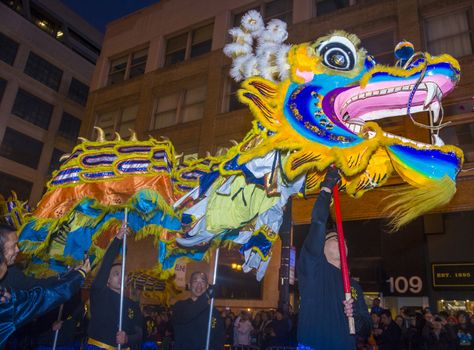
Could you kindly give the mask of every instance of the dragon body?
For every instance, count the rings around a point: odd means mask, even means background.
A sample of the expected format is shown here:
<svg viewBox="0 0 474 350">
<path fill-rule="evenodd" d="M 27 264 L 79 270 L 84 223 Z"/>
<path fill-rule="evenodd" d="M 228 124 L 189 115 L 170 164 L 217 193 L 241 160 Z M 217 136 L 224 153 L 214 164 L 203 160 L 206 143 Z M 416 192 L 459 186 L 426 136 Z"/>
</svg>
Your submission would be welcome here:
<svg viewBox="0 0 474 350">
<path fill-rule="evenodd" d="M 165 275 L 179 258 L 204 259 L 210 245 L 225 242 L 238 245 L 245 258 L 244 271 L 255 269 L 258 280 L 263 277 L 271 256 L 271 248 L 278 235 L 284 207 L 291 195 L 316 193 L 328 167 L 335 164 L 343 176 L 340 190 L 359 198 L 364 192 L 383 185 L 394 171 L 410 186 L 394 195 L 390 210 L 394 230 L 422 214 L 449 201 L 456 191 L 456 177 L 463 164 L 463 154 L 457 147 L 442 144 L 434 131 L 435 145 L 422 143 L 385 132 L 374 122 L 379 119 L 430 110 L 435 131 L 443 97 L 453 90 L 460 77 L 459 63 L 451 56 L 414 55 L 403 64 L 391 67 L 379 65 L 360 47 L 358 38 L 339 30 L 312 43 L 285 45 L 286 31 L 284 22 L 273 20 L 265 27 L 259 14 L 251 10 L 243 19 L 241 27 L 230 30 L 234 40 L 223 51 L 233 59 L 231 74 L 237 80 L 244 80 L 237 96 L 251 109 L 255 118 L 252 128 L 242 141 L 222 155 L 179 162 L 171 142 L 152 139 L 139 142 L 133 134 L 130 140 L 106 140 L 100 129 L 97 141 L 83 140 L 63 161 L 49 183 L 47 192 L 21 230 L 20 242 L 23 251 L 33 255 L 33 271 L 46 263 L 57 269 L 72 260 L 80 260 L 85 252 L 100 257 L 124 216 L 124 209 L 129 208 L 128 222 L 139 238 L 152 235 L 159 250 L 157 266 Z"/>
</svg>

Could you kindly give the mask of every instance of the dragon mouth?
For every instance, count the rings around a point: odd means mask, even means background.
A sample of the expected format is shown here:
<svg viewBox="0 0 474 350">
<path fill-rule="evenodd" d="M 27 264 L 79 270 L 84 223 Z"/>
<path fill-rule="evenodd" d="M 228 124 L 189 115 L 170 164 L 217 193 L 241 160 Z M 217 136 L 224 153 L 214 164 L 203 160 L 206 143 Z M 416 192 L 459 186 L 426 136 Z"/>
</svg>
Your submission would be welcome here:
<svg viewBox="0 0 474 350">
<path fill-rule="evenodd" d="M 417 84 L 417 79 L 408 79 L 370 83 L 366 87 L 356 86 L 334 91 L 331 97 L 331 119 L 337 124 L 344 127 L 354 134 L 359 134 L 366 121 L 374 121 L 386 118 L 427 111 L 431 111 L 434 124 L 439 120 L 442 104 L 442 98 L 454 89 L 455 84 L 448 76 L 436 75 L 427 77 L 426 81 Z"/>
</svg>

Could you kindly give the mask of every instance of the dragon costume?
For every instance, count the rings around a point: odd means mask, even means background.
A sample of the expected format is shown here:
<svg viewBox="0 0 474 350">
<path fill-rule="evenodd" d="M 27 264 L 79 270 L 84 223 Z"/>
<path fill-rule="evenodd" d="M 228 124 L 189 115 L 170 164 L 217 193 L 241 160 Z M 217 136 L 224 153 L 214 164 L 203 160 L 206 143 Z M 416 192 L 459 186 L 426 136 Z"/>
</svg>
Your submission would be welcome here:
<svg viewBox="0 0 474 350">
<path fill-rule="evenodd" d="M 124 216 L 124 207 L 129 209 L 128 223 L 138 238 L 153 236 L 159 251 L 158 276 L 169 276 L 177 258 L 203 259 L 212 245 L 227 242 L 239 246 L 245 258 L 244 272 L 255 268 L 257 279 L 262 279 L 271 256 L 271 248 L 278 236 L 284 206 L 291 195 L 316 193 L 328 167 L 333 164 L 340 170 L 342 178 L 340 190 L 357 198 L 370 189 L 382 186 L 394 172 L 411 186 L 395 194 L 389 208 L 394 230 L 431 209 L 449 202 L 456 190 L 456 177 L 463 164 L 463 154 L 459 148 L 443 144 L 437 133 L 442 126 L 441 100 L 453 90 L 460 77 L 460 66 L 454 58 L 446 54 L 435 56 L 425 53 L 414 53 L 411 44 L 404 42 L 397 47 L 398 63 L 392 67 L 380 65 L 361 48 L 357 36 L 338 31 L 312 42 L 290 45 L 284 43 L 287 37 L 286 23 L 273 19 L 265 26 L 259 13 L 251 11 L 243 17 L 241 26 L 230 31 L 233 41 L 224 48 L 224 53 L 233 59 L 231 74 L 236 81 L 243 81 L 238 94 L 240 101 L 249 107 L 255 118 L 252 128 L 242 141 L 221 155 L 179 162 L 171 142 L 152 139 L 139 141 L 134 134 L 129 140 L 122 140 L 119 135 L 113 140 L 107 140 L 99 128 L 97 141 L 84 140 L 63 158 L 60 169 L 54 172 L 46 193 L 21 230 L 20 243 L 23 251 L 33 256 L 32 272 L 44 265 L 59 270 L 72 261 L 82 259 L 84 252 L 100 257 Z M 430 111 L 432 136 L 435 144 L 425 144 L 385 132 L 373 121 L 383 118 L 404 115 L 413 118 L 411 112 Z"/>
</svg>

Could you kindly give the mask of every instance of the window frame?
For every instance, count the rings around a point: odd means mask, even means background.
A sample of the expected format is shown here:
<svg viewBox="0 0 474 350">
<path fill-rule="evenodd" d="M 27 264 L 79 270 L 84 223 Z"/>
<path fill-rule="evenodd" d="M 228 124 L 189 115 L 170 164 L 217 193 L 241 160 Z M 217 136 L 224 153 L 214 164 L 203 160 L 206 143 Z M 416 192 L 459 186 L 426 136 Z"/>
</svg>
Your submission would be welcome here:
<svg viewBox="0 0 474 350">
<path fill-rule="evenodd" d="M 164 38 L 165 42 L 165 47 L 163 51 L 163 60 L 162 67 L 166 67 L 173 66 L 180 63 L 188 60 L 194 58 L 207 54 L 212 51 L 212 45 L 214 41 L 214 28 L 215 22 L 213 18 L 206 21 L 188 28 L 184 30 L 168 35 Z M 212 25 L 211 46 L 209 51 L 195 56 L 191 56 L 191 53 L 193 45 L 193 36 L 194 32 L 200 29 Z M 186 45 L 184 49 L 184 56 L 183 60 L 176 62 L 171 63 L 167 63 L 167 59 L 168 55 L 173 54 L 181 50 L 171 51 L 173 52 L 167 52 L 168 44 L 169 40 L 179 37 L 184 35 L 188 36 L 186 37 Z"/>
<path fill-rule="evenodd" d="M 279 18 L 281 15 L 291 13 L 291 21 L 287 22 L 287 26 L 290 27 L 294 22 L 293 13 L 294 15 L 294 2 L 299 0 L 289 0 L 291 3 L 291 11 L 283 12 L 271 17 L 267 17 L 266 12 L 267 12 L 266 8 L 268 4 L 278 0 L 267 1 L 263 0 L 259 0 L 250 5 L 245 6 L 232 11 L 232 16 L 231 27 L 236 27 L 240 26 L 240 21 L 236 24 L 236 20 L 240 15 L 240 18 L 247 12 L 251 10 L 257 10 L 262 16 L 265 24 L 270 20 L 275 18 Z"/>
<path fill-rule="evenodd" d="M 189 86 L 178 90 L 173 93 L 164 94 L 160 95 L 156 95 L 154 101 L 154 107 L 149 129 L 150 131 L 163 129 L 171 127 L 178 125 L 182 125 L 197 122 L 201 120 L 204 116 L 204 110 L 202 115 L 200 118 L 188 121 L 183 121 L 183 112 L 187 106 L 188 107 L 203 104 L 205 109 L 205 103 L 208 95 L 207 82 L 206 84 Z M 175 122 L 172 124 L 164 127 L 158 128 L 155 127 L 156 123 L 157 110 L 158 108 L 160 98 L 161 98 L 175 94 L 179 94 L 178 95 L 175 118 Z M 198 88 L 203 87 L 206 89 L 204 99 L 200 102 L 196 102 L 185 105 L 186 95 L 187 91 Z M 160 114 L 173 110 L 171 109 L 160 113 Z"/>
<path fill-rule="evenodd" d="M 447 16 L 456 14 L 460 13 L 464 13 L 467 18 L 468 30 L 471 46 L 471 53 L 457 58 L 460 59 L 474 55 L 474 5 L 467 6 L 463 6 L 453 7 L 448 10 L 442 11 L 438 11 L 425 14 L 421 14 L 421 19 L 420 21 L 422 29 L 422 38 L 424 49 L 425 51 L 429 51 L 428 48 L 429 44 L 428 37 L 428 33 L 427 22 L 435 18 Z M 447 40 L 458 36 L 456 35 L 448 36 L 437 40 Z"/>
<path fill-rule="evenodd" d="M 148 42 L 147 45 L 143 45 L 110 57 L 108 59 L 108 68 L 106 84 L 105 86 L 111 86 L 122 83 L 124 81 L 126 81 L 141 77 L 146 73 L 146 67 L 148 62 L 149 52 L 150 47 Z M 148 50 L 147 51 L 146 59 L 144 63 L 144 70 L 143 74 L 134 76 L 135 77 L 130 77 L 130 71 L 132 67 L 132 64 L 133 55 L 139 52 L 144 50 Z M 126 57 L 126 62 L 124 72 L 123 79 L 118 81 L 114 83 L 111 83 L 111 75 L 118 73 L 116 72 L 112 73 L 111 70 L 113 66 L 112 63 L 121 59 Z M 134 67 L 141 65 L 139 64 L 133 66 Z"/>
<path fill-rule="evenodd" d="M 134 125 L 138 119 L 138 113 L 140 106 L 138 102 L 136 103 L 131 103 L 121 106 L 117 108 L 110 108 L 99 111 L 96 114 L 94 122 L 94 126 L 102 128 L 102 126 L 98 124 L 99 119 L 106 114 L 113 113 L 117 113 L 113 120 L 112 135 L 106 135 L 106 137 L 113 136 L 115 132 L 120 133 L 120 127 L 122 126 L 122 122 L 124 111 L 129 108 L 135 108 L 136 106 L 137 110 L 134 121 Z M 120 134 L 122 138 L 130 136 L 129 134 L 124 135 Z"/>
</svg>

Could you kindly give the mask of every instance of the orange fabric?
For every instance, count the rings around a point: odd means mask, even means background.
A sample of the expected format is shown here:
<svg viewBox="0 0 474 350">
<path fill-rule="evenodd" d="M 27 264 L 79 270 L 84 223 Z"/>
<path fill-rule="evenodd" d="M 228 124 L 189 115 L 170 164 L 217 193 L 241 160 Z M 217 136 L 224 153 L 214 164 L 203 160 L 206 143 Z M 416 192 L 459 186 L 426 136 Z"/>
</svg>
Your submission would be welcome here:
<svg viewBox="0 0 474 350">
<path fill-rule="evenodd" d="M 61 217 L 70 210 L 81 200 L 88 197 L 95 199 L 104 205 L 117 205 L 125 202 L 139 190 L 144 189 L 151 189 L 161 194 L 167 203 L 173 204 L 176 199 L 173 192 L 170 176 L 166 175 L 141 176 L 131 176 L 118 180 L 84 183 L 74 186 L 59 188 L 45 194 L 32 215 L 43 218 L 56 218 Z"/>
</svg>

